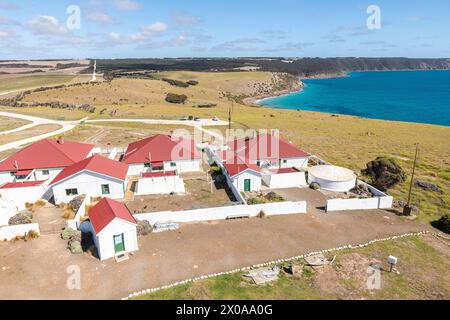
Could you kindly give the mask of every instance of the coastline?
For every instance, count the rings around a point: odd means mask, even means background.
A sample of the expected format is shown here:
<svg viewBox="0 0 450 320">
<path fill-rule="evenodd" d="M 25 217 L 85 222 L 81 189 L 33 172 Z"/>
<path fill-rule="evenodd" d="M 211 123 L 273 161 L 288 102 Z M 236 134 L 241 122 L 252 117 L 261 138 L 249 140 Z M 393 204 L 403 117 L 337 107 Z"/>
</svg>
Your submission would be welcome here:
<svg viewBox="0 0 450 320">
<path fill-rule="evenodd" d="M 309 77 L 299 77 L 297 82 L 293 83 L 288 87 L 284 89 L 276 91 L 266 95 L 261 95 L 247 98 L 243 99 L 243 103 L 248 106 L 262 106 L 260 103 L 264 100 L 283 96 L 301 92 L 306 88 L 306 84 L 302 81 L 312 79 L 324 79 L 337 78 L 348 77 L 348 72 L 339 72 L 337 73 L 329 73 L 319 74 Z"/>
</svg>

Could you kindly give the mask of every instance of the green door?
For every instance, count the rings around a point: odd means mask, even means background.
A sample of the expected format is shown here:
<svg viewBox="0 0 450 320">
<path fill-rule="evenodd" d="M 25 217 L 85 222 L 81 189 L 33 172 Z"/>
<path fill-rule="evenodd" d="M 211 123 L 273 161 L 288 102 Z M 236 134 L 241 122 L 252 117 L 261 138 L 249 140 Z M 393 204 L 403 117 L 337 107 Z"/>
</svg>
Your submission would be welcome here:
<svg viewBox="0 0 450 320">
<path fill-rule="evenodd" d="M 124 252 L 125 250 L 124 240 L 124 236 L 125 235 L 122 234 L 114 236 L 114 240 L 115 252 L 117 253 Z"/>
<path fill-rule="evenodd" d="M 244 191 L 246 192 L 250 192 L 251 190 L 251 179 L 245 179 L 244 182 Z"/>
</svg>

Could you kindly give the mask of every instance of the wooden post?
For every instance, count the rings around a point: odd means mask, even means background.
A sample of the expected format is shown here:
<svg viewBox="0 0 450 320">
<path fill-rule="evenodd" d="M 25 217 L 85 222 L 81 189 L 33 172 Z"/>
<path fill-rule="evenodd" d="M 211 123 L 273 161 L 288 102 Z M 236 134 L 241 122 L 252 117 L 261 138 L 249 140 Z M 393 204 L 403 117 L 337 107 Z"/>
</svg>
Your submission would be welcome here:
<svg viewBox="0 0 450 320">
<path fill-rule="evenodd" d="M 417 142 L 416 147 L 415 156 L 414 161 L 410 184 L 409 188 L 407 205 L 404 207 L 403 214 L 407 216 L 410 216 L 412 211 L 411 205 L 412 191 L 414 182 L 415 172 L 417 164 L 418 153 L 419 149 L 419 145 Z"/>
</svg>

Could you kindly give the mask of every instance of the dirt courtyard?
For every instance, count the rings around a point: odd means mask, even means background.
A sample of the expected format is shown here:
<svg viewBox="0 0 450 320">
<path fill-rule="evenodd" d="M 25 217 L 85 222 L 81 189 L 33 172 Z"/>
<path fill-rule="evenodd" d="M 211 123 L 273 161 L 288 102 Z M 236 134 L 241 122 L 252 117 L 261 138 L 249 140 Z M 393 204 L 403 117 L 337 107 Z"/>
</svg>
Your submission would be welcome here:
<svg viewBox="0 0 450 320">
<path fill-rule="evenodd" d="M 0 299 L 118 299 L 126 296 L 131 292 L 163 285 L 193 277 L 228 270 L 342 245 L 364 243 L 373 239 L 423 230 L 427 227 L 418 223 L 402 219 L 388 212 L 377 210 L 373 211 L 324 214 L 305 214 L 281 216 L 259 219 L 228 221 L 182 225 L 179 231 L 154 234 L 139 239 L 140 250 L 131 256 L 130 260 L 117 264 L 112 260 L 101 262 L 86 254 L 72 256 L 66 248 L 66 243 L 56 234 L 43 235 L 39 238 L 28 242 L 0 243 L 0 282 L 2 286 L 0 293 Z M 81 290 L 68 290 L 66 284 L 70 275 L 67 268 L 73 266 L 79 267 L 81 274 Z"/>
</svg>

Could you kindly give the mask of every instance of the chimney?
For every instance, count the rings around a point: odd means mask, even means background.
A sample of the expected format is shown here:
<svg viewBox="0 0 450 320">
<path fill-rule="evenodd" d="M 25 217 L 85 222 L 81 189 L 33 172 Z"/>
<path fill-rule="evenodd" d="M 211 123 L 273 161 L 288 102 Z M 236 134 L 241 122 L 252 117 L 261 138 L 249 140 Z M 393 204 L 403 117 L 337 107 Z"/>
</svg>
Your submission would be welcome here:
<svg viewBox="0 0 450 320">
<path fill-rule="evenodd" d="M 64 143 L 64 137 L 62 136 L 60 136 L 57 141 L 58 144 L 63 145 Z"/>
</svg>

